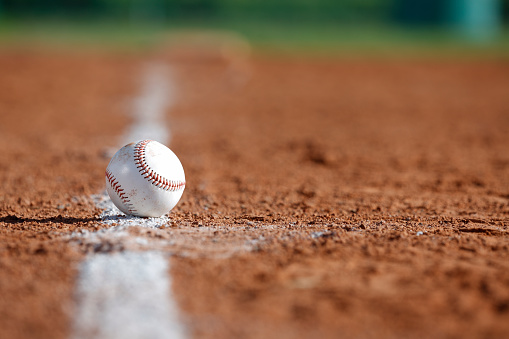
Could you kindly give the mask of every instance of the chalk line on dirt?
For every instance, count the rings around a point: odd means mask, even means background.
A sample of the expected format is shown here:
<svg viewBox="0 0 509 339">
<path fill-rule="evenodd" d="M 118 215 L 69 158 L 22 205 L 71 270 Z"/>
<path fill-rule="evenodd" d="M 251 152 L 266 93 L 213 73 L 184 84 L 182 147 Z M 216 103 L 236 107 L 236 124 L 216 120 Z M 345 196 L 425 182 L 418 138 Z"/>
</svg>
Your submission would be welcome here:
<svg viewBox="0 0 509 339">
<path fill-rule="evenodd" d="M 168 276 L 168 260 L 159 252 L 123 252 L 111 254 L 98 254 L 90 257 L 81 265 L 79 281 L 77 287 L 77 297 L 81 306 L 78 310 L 74 338 L 121 338 L 125 339 L 146 338 L 184 338 L 184 332 L 178 318 L 176 307 L 170 297 L 170 282 Z"/>
<path fill-rule="evenodd" d="M 102 210 L 101 219 L 102 223 L 113 227 L 95 232 L 81 232 L 80 238 L 90 240 L 93 245 L 100 247 L 92 252 L 101 252 L 101 247 L 108 245 L 113 247 L 102 251 L 106 252 L 119 250 L 119 253 L 91 254 L 81 263 L 76 293 L 77 307 L 74 320 L 73 335 L 74 339 L 103 338 L 113 339 L 172 338 L 186 338 L 183 325 L 179 322 L 177 307 L 171 296 L 171 284 L 169 274 L 169 263 L 162 253 L 154 251 L 144 252 L 125 251 L 124 243 L 137 240 L 130 236 L 127 228 L 133 226 L 156 228 L 168 222 L 168 218 L 140 218 L 126 216 L 117 209 L 105 192 L 91 197 Z M 165 113 L 171 102 L 173 90 L 170 81 L 169 69 L 164 64 L 154 63 L 147 66 L 143 73 L 141 91 L 135 99 L 131 115 L 133 122 L 122 139 L 123 144 L 144 139 L 154 139 L 164 144 L 168 142 L 170 134 L 165 121 Z M 107 241 L 113 238 L 117 240 L 118 244 Z M 70 238 L 76 238 L 78 234 L 73 234 Z"/>
<path fill-rule="evenodd" d="M 150 139 L 155 140 L 163 144 L 169 143 L 171 138 L 170 130 L 167 128 L 166 115 L 166 110 L 170 108 L 174 101 L 174 97 L 175 89 L 173 83 L 168 80 L 172 78 L 170 67 L 160 63 L 153 63 L 147 65 L 142 75 L 142 79 L 141 90 L 139 94 L 134 100 L 130 115 L 133 120 L 122 139 L 123 143 L 121 146 L 131 142 L 146 139 Z"/>
</svg>

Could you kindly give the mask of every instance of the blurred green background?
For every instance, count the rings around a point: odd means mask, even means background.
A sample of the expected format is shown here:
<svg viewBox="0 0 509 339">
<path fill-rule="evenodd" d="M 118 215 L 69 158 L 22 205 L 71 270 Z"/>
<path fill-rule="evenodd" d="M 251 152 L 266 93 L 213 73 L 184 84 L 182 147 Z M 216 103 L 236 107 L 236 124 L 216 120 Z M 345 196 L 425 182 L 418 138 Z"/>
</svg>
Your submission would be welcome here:
<svg viewBox="0 0 509 339">
<path fill-rule="evenodd" d="M 217 30 L 238 32 L 259 49 L 267 49 L 311 51 L 399 51 L 464 51 L 509 54 L 509 0 L 274 0 L 270 1 L 254 0 L 0 0 L 0 45 L 5 46 L 16 44 L 66 44 L 122 46 L 152 46 L 172 32 L 187 30 Z"/>
</svg>

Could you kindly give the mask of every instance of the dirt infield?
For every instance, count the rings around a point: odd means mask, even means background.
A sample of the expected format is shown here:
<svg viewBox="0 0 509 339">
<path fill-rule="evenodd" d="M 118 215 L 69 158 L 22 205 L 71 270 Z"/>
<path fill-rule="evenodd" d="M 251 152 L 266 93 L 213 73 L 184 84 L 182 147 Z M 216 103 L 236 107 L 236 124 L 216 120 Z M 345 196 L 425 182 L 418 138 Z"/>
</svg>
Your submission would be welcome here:
<svg viewBox="0 0 509 339">
<path fill-rule="evenodd" d="M 74 55 L 11 53 L 3 53 L 0 57 L 0 146 L 3 151 L 0 156 L 0 176 L 2 184 L 0 202 L 0 338 L 66 338 L 68 334 L 73 305 L 72 296 L 76 265 L 82 255 L 60 239 L 62 235 L 84 228 L 95 230 L 98 212 L 96 208 L 87 197 L 103 189 L 102 179 L 108 160 L 103 153 L 106 146 L 115 144 L 116 131 L 122 128 L 123 120 L 115 121 L 116 116 L 123 117 L 121 100 L 129 97 L 135 85 L 134 63 L 101 56 L 78 57 Z"/>
<path fill-rule="evenodd" d="M 382 338 L 407 337 L 434 338 L 501 338 L 509 336 L 509 63 L 502 61 L 304 59 L 296 57 L 254 57 L 242 68 L 233 68 L 224 60 L 213 58 L 180 58 L 167 56 L 162 60 L 172 67 L 177 87 L 177 105 L 167 112 L 172 134 L 171 147 L 183 162 L 187 181 L 186 191 L 167 225 L 157 229 L 131 228 L 131 235 L 151 241 L 170 256 L 173 292 L 190 335 L 197 338 Z M 104 170 L 109 160 L 107 150 L 116 144 L 128 121 L 125 110 L 136 90 L 138 72 L 145 59 L 139 56 L 2 53 L 0 57 L 0 174 L 0 338 L 69 338 L 74 308 L 73 292 L 77 265 L 91 249 L 68 239 L 71 232 L 106 228 L 98 219 L 99 211 L 88 197 L 104 189 Z M 94 250 L 106 252 L 123 249 L 109 246 Z"/>
</svg>

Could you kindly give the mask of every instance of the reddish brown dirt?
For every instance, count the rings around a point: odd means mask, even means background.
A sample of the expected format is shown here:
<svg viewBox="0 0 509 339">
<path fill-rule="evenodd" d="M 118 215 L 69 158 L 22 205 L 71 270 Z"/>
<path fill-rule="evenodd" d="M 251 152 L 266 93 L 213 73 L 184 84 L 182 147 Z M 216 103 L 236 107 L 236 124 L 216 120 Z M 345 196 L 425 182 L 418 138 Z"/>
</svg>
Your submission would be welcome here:
<svg viewBox="0 0 509 339">
<path fill-rule="evenodd" d="M 173 221 L 161 230 L 132 229 L 137 236 L 184 241 L 171 246 L 173 290 L 191 334 L 198 338 L 281 338 L 342 337 L 501 338 L 509 336 L 509 176 L 509 64 L 499 61 L 467 61 L 335 60 L 254 57 L 247 66 L 232 69 L 220 59 L 169 59 L 175 71 L 179 102 L 168 114 L 173 135 L 171 146 L 183 162 L 188 183 L 182 201 L 172 213 Z M 83 256 L 81 249 L 61 236 L 76 230 L 102 228 L 97 220 L 98 211 L 85 197 L 104 189 L 105 148 L 116 145 L 126 123 L 124 101 L 136 92 L 140 61 L 120 56 L 0 53 L 0 180 L 0 338 L 68 338 L 73 314 L 72 294 L 77 265 Z"/>
<path fill-rule="evenodd" d="M 259 233 L 258 251 L 225 258 L 174 258 L 175 293 L 184 311 L 190 314 L 195 336 L 243 338 L 380 337 L 504 337 L 509 335 L 509 101 L 509 65 L 504 62 L 301 60 L 303 59 L 257 59 L 252 65 L 250 82 L 239 87 L 227 75 L 224 64 L 189 62 L 182 68 L 180 80 L 182 84 L 180 106 L 171 113 L 175 148 L 185 165 L 189 183 L 185 197 L 175 215 L 194 226 L 225 225 L 250 226 L 249 234 Z M 266 229 L 267 225 L 277 225 L 277 231 Z"/>
<path fill-rule="evenodd" d="M 96 229 L 97 225 L 97 209 L 85 197 L 103 189 L 104 168 L 109 160 L 102 153 L 105 146 L 115 144 L 115 131 L 123 127 L 121 123 L 115 123 L 115 115 L 123 116 L 119 98 L 130 96 L 135 85 L 133 62 L 114 57 L 43 54 L 5 52 L 0 55 L 0 176 L 1 186 L 0 209 L 0 338 L 67 338 L 69 331 L 76 266 L 81 255 L 58 237 L 82 228 Z"/>
</svg>

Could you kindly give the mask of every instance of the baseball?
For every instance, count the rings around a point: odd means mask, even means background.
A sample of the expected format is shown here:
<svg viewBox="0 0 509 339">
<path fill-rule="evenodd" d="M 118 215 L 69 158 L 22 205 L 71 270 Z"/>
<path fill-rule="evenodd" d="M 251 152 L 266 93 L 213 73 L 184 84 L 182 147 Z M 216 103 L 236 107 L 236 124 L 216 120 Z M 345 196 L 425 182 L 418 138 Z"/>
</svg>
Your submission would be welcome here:
<svg viewBox="0 0 509 339">
<path fill-rule="evenodd" d="M 112 158 L 106 170 L 106 188 L 109 196 L 117 208 L 126 214 L 143 217 L 159 217 L 167 213 L 175 207 L 182 195 L 185 187 L 185 176 L 183 167 L 177 156 L 168 148 L 160 143 L 152 140 L 143 140 L 123 146 Z"/>
</svg>

